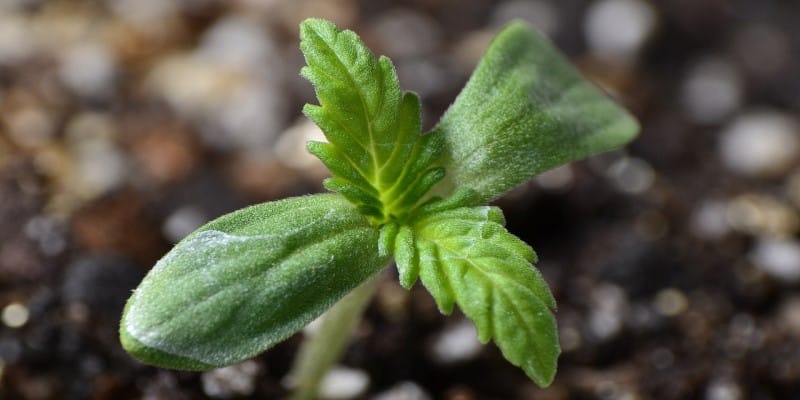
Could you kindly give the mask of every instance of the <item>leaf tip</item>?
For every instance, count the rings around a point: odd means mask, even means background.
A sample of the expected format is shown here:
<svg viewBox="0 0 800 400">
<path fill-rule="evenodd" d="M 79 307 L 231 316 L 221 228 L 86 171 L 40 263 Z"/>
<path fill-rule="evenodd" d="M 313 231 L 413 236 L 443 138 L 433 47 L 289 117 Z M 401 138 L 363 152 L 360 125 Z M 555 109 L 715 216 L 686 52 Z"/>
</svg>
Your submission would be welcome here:
<svg viewBox="0 0 800 400">
<path fill-rule="evenodd" d="M 138 339 L 128 330 L 129 316 L 126 311 L 120 324 L 119 335 L 119 339 L 123 349 L 135 358 L 146 364 L 162 368 L 179 370 L 196 371 L 204 371 L 215 368 L 216 366 L 198 361 L 190 358 L 167 353 L 145 344 Z"/>
</svg>

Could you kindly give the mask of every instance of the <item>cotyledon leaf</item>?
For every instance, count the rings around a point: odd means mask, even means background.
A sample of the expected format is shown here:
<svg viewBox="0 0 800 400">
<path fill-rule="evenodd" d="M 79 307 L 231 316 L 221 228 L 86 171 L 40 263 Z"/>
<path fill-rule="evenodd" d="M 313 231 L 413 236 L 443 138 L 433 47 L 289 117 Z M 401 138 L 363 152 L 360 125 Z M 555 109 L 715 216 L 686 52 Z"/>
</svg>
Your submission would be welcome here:
<svg viewBox="0 0 800 400">
<path fill-rule="evenodd" d="M 442 162 L 447 172 L 446 178 L 433 189 L 435 193 L 447 195 L 455 188 L 471 188 L 480 194 L 480 200 L 488 201 L 541 172 L 590 155 L 620 147 L 635 137 L 639 128 L 635 119 L 577 71 L 546 38 L 522 22 L 514 22 L 503 29 L 494 39 L 465 87 L 431 133 L 444 135 L 445 148 Z"/>
<path fill-rule="evenodd" d="M 135 291 L 127 303 L 120 328 L 121 341 L 126 350 L 147 363 L 166 368 L 201 370 L 228 365 L 253 357 L 296 332 L 377 271 L 388 261 L 388 254 L 379 254 L 379 233 L 356 208 L 339 195 L 328 194 L 299 197 L 253 206 L 225 215 L 203 226 L 180 242 L 158 262 Z"/>
<path fill-rule="evenodd" d="M 449 315 L 455 303 L 475 323 L 480 340 L 485 343 L 492 338 L 510 363 L 522 368 L 535 383 L 543 387 L 552 383 L 560 350 L 555 319 L 551 310 L 555 308 L 555 301 L 540 273 L 532 265 L 537 259 L 530 247 L 503 227 L 503 218 L 500 209 L 487 206 L 450 209 L 424 216 L 414 223 L 413 228 L 401 227 L 397 236 L 396 259 L 404 286 L 409 287 L 418 276 L 432 295 L 441 311 Z"/>
</svg>

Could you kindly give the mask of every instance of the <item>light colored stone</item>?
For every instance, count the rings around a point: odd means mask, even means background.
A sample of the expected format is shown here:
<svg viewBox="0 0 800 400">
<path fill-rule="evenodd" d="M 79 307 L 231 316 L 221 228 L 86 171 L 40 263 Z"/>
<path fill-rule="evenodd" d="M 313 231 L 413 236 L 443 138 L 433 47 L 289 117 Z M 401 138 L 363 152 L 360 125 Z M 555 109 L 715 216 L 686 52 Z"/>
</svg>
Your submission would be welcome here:
<svg viewBox="0 0 800 400">
<path fill-rule="evenodd" d="M 36 107 L 27 107 L 17 111 L 11 115 L 7 122 L 8 130 L 9 135 L 14 142 L 24 148 L 31 148 L 40 147 L 49 143 L 55 132 L 55 122 L 51 114 L 46 110 Z"/>
<path fill-rule="evenodd" d="M 742 392 L 740 387 L 736 383 L 729 379 L 716 379 L 711 381 L 706 388 L 705 396 L 705 400 L 740 400 L 742 397 Z"/>
<path fill-rule="evenodd" d="M 399 60 L 396 66 L 399 79 L 403 88 L 417 93 L 420 98 L 424 99 L 437 94 L 450 87 L 452 80 L 451 73 L 443 63 L 436 62 L 434 58 L 421 57 L 408 60 Z"/>
<path fill-rule="evenodd" d="M 132 23 L 141 25 L 158 23 L 176 15 L 178 11 L 177 2 L 157 0 L 108 0 L 106 2 L 113 13 L 118 17 Z"/>
<path fill-rule="evenodd" d="M 117 74 L 115 57 L 106 47 L 99 43 L 81 42 L 69 48 L 63 53 L 59 70 L 59 76 L 64 84 L 78 95 L 93 98 L 100 98 L 112 95 L 114 88 L 114 82 Z"/>
<path fill-rule="evenodd" d="M 689 303 L 685 294 L 680 290 L 673 288 L 667 288 L 659 291 L 656 295 L 653 304 L 657 312 L 663 316 L 672 317 L 676 316 L 684 312 L 688 307 Z"/>
<path fill-rule="evenodd" d="M 110 116 L 104 114 L 85 112 L 77 115 L 67 123 L 66 134 L 69 149 L 76 162 L 76 170 L 68 177 L 70 189 L 84 197 L 91 197 L 108 191 L 121 185 L 129 177 L 130 163 L 126 155 L 118 146 L 114 140 L 115 132 Z"/>
<path fill-rule="evenodd" d="M 440 47 L 442 34 L 436 22 L 430 17 L 412 9 L 396 8 L 381 14 L 375 22 L 371 30 L 372 35 L 386 54 L 396 61 L 403 59 L 422 57 L 435 53 Z"/>
<path fill-rule="evenodd" d="M 623 290 L 615 285 L 606 283 L 596 286 L 590 293 L 592 307 L 589 313 L 588 323 L 588 327 L 593 336 L 600 340 L 607 340 L 613 338 L 622 330 L 624 323 L 624 317 L 628 308 L 628 303 L 627 298 Z"/>
<path fill-rule="evenodd" d="M 800 149 L 800 129 L 795 119 L 786 115 L 773 111 L 758 111 L 745 114 L 738 117 L 724 129 L 720 136 L 719 153 L 724 165 L 729 169 L 743 175 L 762 177 L 772 177 L 781 175 L 796 163 Z"/>
<path fill-rule="evenodd" d="M 201 209 L 191 205 L 184 205 L 176 210 L 167 217 L 162 227 L 162 232 L 167 239 L 172 243 L 176 243 L 198 228 L 210 219 Z"/>
<path fill-rule="evenodd" d="M 657 14 L 649 3 L 641 0 L 602 0 L 592 3 L 587 12 L 584 24 L 584 32 L 590 49 L 597 57 L 626 61 L 632 60 L 655 29 L 657 21 Z"/>
<path fill-rule="evenodd" d="M 574 174 L 570 164 L 567 164 L 540 174 L 535 178 L 535 182 L 544 189 L 552 191 L 559 191 L 568 189 L 572 184 L 574 180 Z"/>
<path fill-rule="evenodd" d="M 641 194 L 647 191 L 652 185 L 655 179 L 655 173 L 651 166 L 645 161 L 638 158 L 628 157 L 624 157 L 617 160 L 607 169 L 606 174 L 617 189 L 628 194 Z"/>
<path fill-rule="evenodd" d="M 452 48 L 451 53 L 451 59 L 455 61 L 454 67 L 458 74 L 467 79 L 478 64 L 489 45 L 496 32 L 488 29 L 469 32 L 460 38 Z"/>
<path fill-rule="evenodd" d="M 194 124 L 209 146 L 223 150 L 266 151 L 284 125 L 288 105 L 285 98 L 283 81 L 285 66 L 275 38 L 257 22 L 245 17 L 227 17 L 216 22 L 202 37 L 198 47 L 191 52 L 164 58 L 149 73 L 146 86 L 154 93 L 166 99 L 171 106 Z"/>
<path fill-rule="evenodd" d="M 728 208 L 726 202 L 715 200 L 706 200 L 699 203 L 692 213 L 690 224 L 690 229 L 693 235 L 701 239 L 716 240 L 725 236 L 731 229 L 728 223 L 727 212 Z"/>
<path fill-rule="evenodd" d="M 29 310 L 25 305 L 18 303 L 10 303 L 3 308 L 2 311 L 1 318 L 4 325 L 11 328 L 19 328 L 23 326 L 28 322 L 29 316 Z"/>
<path fill-rule="evenodd" d="M 480 352 L 483 347 L 478 339 L 477 332 L 473 324 L 467 320 L 463 320 L 451 326 L 446 327 L 445 330 L 438 335 L 433 342 L 431 348 L 432 355 L 437 362 L 445 364 L 460 362 L 475 358 Z"/>
<path fill-rule="evenodd" d="M 727 203 L 726 217 L 728 225 L 737 231 L 757 236 L 784 237 L 794 234 L 800 226 L 800 218 L 795 210 L 788 204 L 774 197 L 761 194 L 746 193 L 732 199 Z"/>
<path fill-rule="evenodd" d="M 759 268 L 771 276 L 785 283 L 791 283 L 800 281 L 800 244 L 795 240 L 789 239 L 761 238 L 757 243 L 755 247 L 750 254 L 751 261 Z"/>
<path fill-rule="evenodd" d="M 280 71 L 271 70 L 279 67 L 280 61 L 275 59 L 278 52 L 277 40 L 255 20 L 244 16 L 231 16 L 218 19 L 203 35 L 199 45 L 195 52 L 195 57 L 201 62 L 246 72 L 258 71 L 262 68 L 268 68 L 267 73 L 274 74 Z"/>
<path fill-rule="evenodd" d="M 34 54 L 38 49 L 39 44 L 31 29 L 31 25 L 25 17 L 12 14 L 7 14 L 0 12 L 0 66 L 14 66 L 26 60 Z"/>
<path fill-rule="evenodd" d="M 250 360 L 242 363 L 205 372 L 201 376 L 202 386 L 205 394 L 211 397 L 227 399 L 242 396 L 249 396 L 253 394 L 256 388 L 256 380 L 261 370 L 260 366 L 254 361 Z"/>
<path fill-rule="evenodd" d="M 495 9 L 490 19 L 493 26 L 500 27 L 505 25 L 514 20 L 522 20 L 527 22 L 544 34 L 550 36 L 557 33 L 560 23 L 558 9 L 550 2 L 538 0 L 512 0 L 504 2 Z"/>
<path fill-rule="evenodd" d="M 687 112 L 694 121 L 700 123 L 715 123 L 720 121 L 737 110 L 741 106 L 743 93 L 743 79 L 733 65 L 719 58 L 708 58 L 700 61 L 691 67 L 682 87 L 682 101 Z"/>
<path fill-rule="evenodd" d="M 426 391 L 414 382 L 402 382 L 372 397 L 372 400 L 431 400 L 432 398 Z"/>
<path fill-rule="evenodd" d="M 329 400 L 344 400 L 357 398 L 365 393 L 369 385 L 370 381 L 368 374 L 362 370 L 338 366 L 334 366 L 323 378 L 319 388 L 319 398 Z"/>
<path fill-rule="evenodd" d="M 582 343 L 582 336 L 579 330 L 573 327 L 569 326 L 559 328 L 559 335 L 560 343 L 562 351 L 566 353 L 569 352 L 574 351 L 581 347 Z"/>
<path fill-rule="evenodd" d="M 319 141 L 323 142 L 327 141 L 322 131 L 317 125 L 307 118 L 302 118 L 281 133 L 274 147 L 275 156 L 285 165 L 291 168 L 308 173 L 313 176 L 322 177 L 328 175 L 327 169 L 318 158 L 307 151 L 306 146 L 309 141 Z"/>
</svg>

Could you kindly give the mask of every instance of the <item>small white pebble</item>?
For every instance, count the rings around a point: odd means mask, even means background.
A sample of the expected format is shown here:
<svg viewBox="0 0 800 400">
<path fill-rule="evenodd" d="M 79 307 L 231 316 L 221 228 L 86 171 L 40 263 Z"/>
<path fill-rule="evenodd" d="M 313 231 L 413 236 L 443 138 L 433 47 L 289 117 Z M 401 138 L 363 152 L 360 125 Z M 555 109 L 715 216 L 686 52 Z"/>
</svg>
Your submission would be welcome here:
<svg viewBox="0 0 800 400">
<path fill-rule="evenodd" d="M 600 57 L 606 58 L 628 60 L 633 58 L 654 30 L 657 22 L 656 13 L 649 3 L 641 0 L 602 0 L 591 4 L 585 20 L 584 30 L 588 44 L 592 52 Z"/>
<path fill-rule="evenodd" d="M 69 120 L 66 127 L 66 138 L 70 144 L 75 145 L 87 140 L 111 140 L 115 135 L 115 125 L 111 116 L 105 113 L 93 112 L 83 112 L 76 115 Z"/>
<path fill-rule="evenodd" d="M 700 123 L 715 123 L 726 117 L 738 109 L 742 103 L 743 80 L 736 69 L 730 63 L 714 58 L 709 58 L 701 61 L 692 67 L 682 87 L 682 100 L 687 112 L 694 121 Z"/>
<path fill-rule="evenodd" d="M 35 40 L 36 36 L 32 31 L 32 24 L 24 17 L 19 17 L 10 13 L 6 14 L 0 11 L 0 66 L 10 66 L 23 62 L 38 51 L 38 44 Z"/>
<path fill-rule="evenodd" d="M 168 216 L 162 227 L 162 232 L 167 239 L 172 243 L 176 243 L 209 220 L 203 211 L 193 206 L 190 205 L 181 207 Z"/>
<path fill-rule="evenodd" d="M 793 118 L 777 112 L 763 111 L 765 112 L 753 112 L 740 116 L 724 129 L 720 137 L 719 152 L 725 166 L 735 172 L 750 176 L 771 177 L 779 175 L 787 171 L 797 159 L 800 152 L 800 130 L 796 122 Z"/>
<path fill-rule="evenodd" d="M 276 40 L 254 19 L 243 17 L 227 17 L 220 19 L 205 32 L 195 53 L 196 57 L 202 62 L 218 65 L 240 71 L 255 71 L 264 67 L 270 67 L 269 74 L 280 75 L 279 55 Z"/>
<path fill-rule="evenodd" d="M 326 173 L 327 170 L 320 160 L 306 150 L 306 146 L 309 141 L 327 141 L 322 131 L 317 125 L 307 118 L 303 118 L 281 133 L 275 144 L 274 149 L 276 157 L 285 165 L 294 169 L 321 175 Z"/>
<path fill-rule="evenodd" d="M 67 242 L 65 238 L 64 228 L 64 221 L 55 218 L 42 216 L 36 216 L 28 221 L 25 225 L 24 231 L 27 237 L 38 242 L 40 249 L 46 254 L 52 256 L 56 255 L 65 250 L 67 246 Z"/>
<path fill-rule="evenodd" d="M 727 379 L 719 379 L 711 382 L 706 388 L 705 397 L 706 400 L 740 400 L 742 396 L 741 390 L 735 382 Z"/>
<path fill-rule="evenodd" d="M 8 121 L 9 135 L 19 145 L 26 148 L 31 148 L 47 144 L 55 133 L 55 123 L 52 116 L 46 110 L 29 107 L 12 114 Z"/>
<path fill-rule="evenodd" d="M 699 204 L 692 214 L 690 222 L 690 231 L 697 237 L 702 239 L 715 240 L 724 237 L 731 229 L 728 223 L 727 212 L 728 208 L 727 204 L 721 201 L 711 200 L 706 200 Z"/>
<path fill-rule="evenodd" d="M 451 81 L 450 72 L 440 63 L 435 62 L 429 58 L 420 57 L 407 60 L 399 61 L 397 65 L 397 72 L 400 80 L 406 88 L 413 91 L 423 98 L 439 93 L 448 87 L 448 83 Z"/>
<path fill-rule="evenodd" d="M 256 386 L 256 379 L 260 371 L 259 365 L 254 361 L 250 360 L 242 363 L 205 372 L 201 375 L 201 379 L 204 393 L 210 397 L 221 398 L 231 398 L 241 396 L 248 396 L 254 393 Z"/>
<path fill-rule="evenodd" d="M 610 339 L 617 335 L 623 328 L 624 318 L 628 308 L 628 302 L 624 291 L 615 285 L 609 284 L 601 284 L 592 290 L 590 294 L 592 301 L 592 308 L 589 314 L 588 324 L 590 332 L 597 338 L 601 340 L 605 340 Z"/>
<path fill-rule="evenodd" d="M 726 218 L 728 224 L 733 230 L 757 236 L 786 237 L 794 234 L 800 227 L 800 217 L 790 205 L 776 198 L 762 194 L 746 193 L 733 198 L 727 203 Z"/>
<path fill-rule="evenodd" d="M 116 62 L 111 52 L 102 45 L 90 43 L 83 43 L 68 49 L 63 56 L 59 71 L 59 75 L 64 84 L 79 95 L 86 97 L 104 97 L 112 93 L 114 81 L 116 74 Z"/>
<path fill-rule="evenodd" d="M 456 324 L 448 327 L 436 337 L 432 344 L 432 354 L 436 361 L 444 364 L 465 361 L 474 358 L 479 354 L 483 347 L 478 339 L 476 330 L 473 324 L 465 319 Z"/>
<path fill-rule="evenodd" d="M 481 59 L 483 55 L 493 38 L 496 32 L 494 30 L 484 29 L 465 33 L 452 48 L 451 53 L 454 62 L 452 66 L 454 72 L 464 79 L 467 79 Z"/>
<path fill-rule="evenodd" d="M 762 238 L 758 242 L 750 254 L 751 261 L 759 268 L 771 276 L 784 282 L 789 283 L 800 281 L 800 245 L 797 241 L 788 239 L 766 238 Z"/>
<path fill-rule="evenodd" d="M 190 53 L 165 57 L 154 66 L 146 80 L 148 89 L 164 97 L 171 106 L 196 126 L 206 143 L 213 148 L 225 150 L 239 150 L 262 153 L 272 146 L 276 134 L 284 128 L 287 105 L 284 94 L 284 78 L 286 63 L 278 45 L 278 40 L 255 19 L 245 16 L 221 18 L 205 32 L 197 48 Z"/>
<path fill-rule="evenodd" d="M 674 317 L 684 312 L 688 307 L 688 300 L 684 294 L 684 293 L 677 289 L 671 288 L 660 290 L 656 295 L 654 301 L 654 306 L 659 314 L 669 317 Z"/>
<path fill-rule="evenodd" d="M 122 184 L 128 176 L 129 165 L 125 154 L 113 143 L 101 140 L 94 140 L 81 143 L 75 150 L 79 166 L 76 178 L 79 187 L 84 192 L 91 195 L 106 192 Z"/>
<path fill-rule="evenodd" d="M 284 125 L 286 104 L 280 93 L 280 88 L 267 81 L 258 81 L 233 91 L 227 101 L 219 105 L 217 117 L 217 121 L 227 134 L 226 139 L 239 148 L 250 151 L 261 152 L 266 151 L 276 135 Z"/>
<path fill-rule="evenodd" d="M 425 57 L 437 51 L 440 47 L 442 34 L 436 22 L 429 16 L 411 9 L 398 8 L 389 11 L 384 14 L 376 21 L 372 30 L 372 34 L 379 42 L 388 54 L 396 61 L 403 59 Z M 396 40 L 401 36 L 406 40 Z"/>
<path fill-rule="evenodd" d="M 365 371 L 340 366 L 336 366 L 325 375 L 320 384 L 319 391 L 319 396 L 321 399 L 334 400 L 344 400 L 356 398 L 364 394 L 368 387 L 370 382 L 369 377 Z"/>
<path fill-rule="evenodd" d="M 502 26 L 517 18 L 527 22 L 546 35 L 550 36 L 557 33 L 560 24 L 558 10 L 551 2 L 536 0 L 511 0 L 503 3 L 496 8 L 491 17 L 491 24 L 498 27 Z"/>
<path fill-rule="evenodd" d="M 371 400 L 431 400 L 432 398 L 427 392 L 414 382 L 402 382 L 395 385 L 389 389 L 374 396 Z"/>
<path fill-rule="evenodd" d="M 178 10 L 175 2 L 158 0 L 108 0 L 107 2 L 112 12 L 117 16 L 127 21 L 138 24 L 158 23 L 176 14 Z"/>
<path fill-rule="evenodd" d="M 548 171 L 536 176 L 535 180 L 538 185 L 547 190 L 558 191 L 566 189 L 570 187 L 574 180 L 574 174 L 569 163 L 565 165 Z"/>
<path fill-rule="evenodd" d="M 29 316 L 29 309 L 20 303 L 11 303 L 4 307 L 2 311 L 2 320 L 5 325 L 11 328 L 19 328 L 23 326 L 28 322 Z"/>
<path fill-rule="evenodd" d="M 582 338 L 579 330 L 572 327 L 564 327 L 559 329 L 559 336 L 561 348 L 564 353 L 576 350 L 581 346 L 582 342 Z"/>
<path fill-rule="evenodd" d="M 655 173 L 651 166 L 645 161 L 637 158 L 625 157 L 616 161 L 608 168 L 607 175 L 618 190 L 630 194 L 641 194 L 647 191 L 652 185 L 655 179 Z"/>
</svg>

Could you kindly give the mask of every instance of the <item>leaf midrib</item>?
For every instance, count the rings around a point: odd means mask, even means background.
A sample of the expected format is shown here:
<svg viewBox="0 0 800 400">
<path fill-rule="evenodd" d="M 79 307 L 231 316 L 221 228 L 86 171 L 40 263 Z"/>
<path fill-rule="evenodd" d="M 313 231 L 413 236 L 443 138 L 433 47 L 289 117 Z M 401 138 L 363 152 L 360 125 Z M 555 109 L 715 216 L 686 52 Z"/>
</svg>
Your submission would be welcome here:
<svg viewBox="0 0 800 400">
<path fill-rule="evenodd" d="M 373 120 L 369 113 L 364 94 L 360 85 L 357 84 L 355 79 L 335 48 L 336 44 L 339 40 L 340 35 L 344 34 L 344 31 L 340 32 L 334 32 L 333 44 L 328 42 L 314 29 L 315 36 L 327 45 L 334 55 L 337 63 L 345 73 L 344 74 L 350 87 L 354 89 L 358 96 L 367 126 L 367 131 L 369 139 L 369 152 L 372 163 L 372 183 L 379 193 L 383 191 L 377 170 L 378 168 L 378 161 L 375 146 L 375 141 L 373 129 Z M 379 79 L 377 80 L 380 86 L 379 105 L 375 110 L 382 110 L 385 99 L 383 84 L 383 80 Z M 379 75 L 383 75 L 382 70 L 379 65 Z"/>
</svg>

